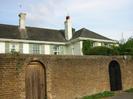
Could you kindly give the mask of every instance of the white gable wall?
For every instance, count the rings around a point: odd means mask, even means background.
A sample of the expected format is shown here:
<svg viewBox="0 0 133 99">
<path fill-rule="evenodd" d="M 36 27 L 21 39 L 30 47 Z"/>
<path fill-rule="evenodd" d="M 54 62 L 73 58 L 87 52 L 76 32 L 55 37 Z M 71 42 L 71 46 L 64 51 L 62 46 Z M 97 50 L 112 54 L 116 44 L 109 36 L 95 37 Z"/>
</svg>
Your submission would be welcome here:
<svg viewBox="0 0 133 99">
<path fill-rule="evenodd" d="M 70 44 L 65 47 L 65 55 L 82 55 L 82 41 L 77 41 L 79 42 L 75 42 Z"/>
<path fill-rule="evenodd" d="M 72 52 L 73 46 L 69 44 L 70 45 L 66 45 L 65 48 L 64 52 L 65 54 L 66 55 L 72 55 Z"/>
<path fill-rule="evenodd" d="M 80 42 L 75 42 L 73 45 L 73 55 L 82 55 L 82 47 L 81 49 L 82 45 L 82 41 L 78 41 Z"/>
</svg>

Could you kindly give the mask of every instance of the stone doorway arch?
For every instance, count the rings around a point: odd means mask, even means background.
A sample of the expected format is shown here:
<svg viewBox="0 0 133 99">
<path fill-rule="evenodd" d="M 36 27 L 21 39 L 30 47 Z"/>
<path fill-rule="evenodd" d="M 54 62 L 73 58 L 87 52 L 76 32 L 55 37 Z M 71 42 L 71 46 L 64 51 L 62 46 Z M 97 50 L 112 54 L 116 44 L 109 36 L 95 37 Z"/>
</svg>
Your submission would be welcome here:
<svg viewBox="0 0 133 99">
<path fill-rule="evenodd" d="M 42 63 L 41 63 L 37 61 L 33 61 L 29 63 L 26 69 L 26 74 L 25 79 L 26 81 L 25 80 L 26 90 L 26 99 L 46 99 L 46 70 Z"/>
<path fill-rule="evenodd" d="M 120 66 L 118 62 L 114 60 L 110 62 L 109 67 L 109 73 L 110 83 L 110 87 L 111 91 L 113 91 L 122 90 L 122 86 L 121 73 Z"/>
</svg>

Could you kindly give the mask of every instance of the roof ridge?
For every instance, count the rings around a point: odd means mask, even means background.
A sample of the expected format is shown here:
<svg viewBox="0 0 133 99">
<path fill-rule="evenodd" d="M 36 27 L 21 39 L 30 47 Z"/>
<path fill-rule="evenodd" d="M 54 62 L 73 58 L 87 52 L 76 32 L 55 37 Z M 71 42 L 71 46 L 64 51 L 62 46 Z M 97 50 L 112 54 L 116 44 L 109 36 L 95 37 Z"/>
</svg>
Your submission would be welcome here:
<svg viewBox="0 0 133 99">
<path fill-rule="evenodd" d="M 60 29 L 56 29 L 48 28 L 39 27 L 31 26 L 26 26 L 26 28 L 31 28 L 38 29 L 42 29 L 51 30 L 60 31 Z M 19 27 L 19 25 L 15 25 L 7 24 L 1 24 L 0 22 L 0 26 L 10 26 L 15 27 Z"/>
<path fill-rule="evenodd" d="M 59 29 L 55 29 L 47 28 L 40 27 L 36 27 L 32 26 L 34 27 L 30 26 L 27 26 L 27 28 L 28 28 L 41 29 L 50 30 L 57 31 L 61 31 Z"/>
<path fill-rule="evenodd" d="M 6 24 L 2 24 L 0 23 L 1 26 L 12 26 L 17 27 L 17 25 Z"/>
</svg>

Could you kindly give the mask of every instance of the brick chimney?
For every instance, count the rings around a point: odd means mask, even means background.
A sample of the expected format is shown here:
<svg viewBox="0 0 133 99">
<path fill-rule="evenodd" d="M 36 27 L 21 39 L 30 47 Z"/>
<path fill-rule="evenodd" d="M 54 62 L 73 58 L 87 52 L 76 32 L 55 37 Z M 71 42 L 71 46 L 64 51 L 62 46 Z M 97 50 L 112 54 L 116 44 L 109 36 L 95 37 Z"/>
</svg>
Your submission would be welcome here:
<svg viewBox="0 0 133 99">
<path fill-rule="evenodd" d="M 20 13 L 19 16 L 19 29 L 26 29 L 25 25 L 26 13 Z"/>
<path fill-rule="evenodd" d="M 70 40 L 72 37 L 72 26 L 70 16 L 66 16 L 66 19 L 64 23 L 65 25 L 65 36 L 66 40 Z"/>
<path fill-rule="evenodd" d="M 20 13 L 19 16 L 19 27 L 20 37 L 23 39 L 29 38 L 28 37 L 25 24 L 26 17 L 26 13 Z"/>
</svg>

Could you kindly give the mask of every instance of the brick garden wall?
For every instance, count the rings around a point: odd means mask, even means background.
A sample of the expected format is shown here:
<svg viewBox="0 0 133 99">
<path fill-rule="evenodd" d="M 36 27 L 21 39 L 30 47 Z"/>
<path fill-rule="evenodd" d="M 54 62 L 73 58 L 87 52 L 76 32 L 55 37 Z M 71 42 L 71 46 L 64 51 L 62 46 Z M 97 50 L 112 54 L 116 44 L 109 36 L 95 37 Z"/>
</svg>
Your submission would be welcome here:
<svg viewBox="0 0 133 99">
<path fill-rule="evenodd" d="M 122 82 L 123 90 L 133 87 L 133 60 L 131 57 L 127 57 L 127 59 L 124 59 L 123 56 L 93 56 L 54 56 L 34 55 L 17 55 L 19 56 L 13 55 L 6 55 L 2 54 L 4 55 L 0 55 L 0 99 L 25 99 L 25 74 L 26 68 L 30 62 L 30 61 L 35 60 L 40 61 L 45 66 L 46 70 L 46 74 L 47 78 L 46 77 L 47 85 L 47 93 L 48 99 L 74 99 L 79 98 L 82 96 L 88 95 L 107 90 L 110 90 L 109 74 L 108 70 L 109 64 L 112 60 L 116 60 L 120 65 L 122 78 Z"/>
</svg>

